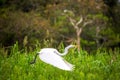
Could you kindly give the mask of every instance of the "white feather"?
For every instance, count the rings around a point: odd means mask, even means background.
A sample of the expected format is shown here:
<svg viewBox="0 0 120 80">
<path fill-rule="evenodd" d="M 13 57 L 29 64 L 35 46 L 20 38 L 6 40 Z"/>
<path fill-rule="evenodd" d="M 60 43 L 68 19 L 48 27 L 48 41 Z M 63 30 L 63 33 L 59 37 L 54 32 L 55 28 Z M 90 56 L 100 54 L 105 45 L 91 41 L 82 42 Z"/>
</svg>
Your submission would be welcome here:
<svg viewBox="0 0 120 80">
<path fill-rule="evenodd" d="M 63 70 L 72 71 L 74 67 L 74 65 L 73 65 L 68 62 L 63 58 L 61 57 L 64 56 L 68 53 L 68 49 L 73 48 L 71 47 L 76 47 L 74 45 L 70 45 L 66 47 L 63 53 L 59 53 L 56 49 L 52 48 L 45 48 L 41 49 L 41 51 L 36 54 L 34 59 L 31 63 L 30 61 L 30 64 L 34 64 L 36 61 L 37 55 L 39 55 L 40 59 L 44 62 L 54 66 L 55 67 L 59 68 Z"/>
<path fill-rule="evenodd" d="M 55 49 L 51 48 L 46 48 L 42 49 L 39 53 L 39 56 L 42 61 L 49 64 L 61 69 L 64 70 L 72 71 L 74 67 L 74 66 L 65 60 L 59 55 L 56 53 L 59 52 Z"/>
</svg>

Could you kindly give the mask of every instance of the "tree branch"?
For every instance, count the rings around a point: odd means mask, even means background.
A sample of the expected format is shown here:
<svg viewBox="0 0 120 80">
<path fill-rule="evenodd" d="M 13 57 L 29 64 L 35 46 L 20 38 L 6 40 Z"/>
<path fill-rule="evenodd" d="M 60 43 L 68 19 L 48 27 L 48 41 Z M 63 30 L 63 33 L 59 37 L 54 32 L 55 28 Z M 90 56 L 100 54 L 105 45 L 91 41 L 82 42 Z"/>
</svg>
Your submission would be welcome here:
<svg viewBox="0 0 120 80">
<path fill-rule="evenodd" d="M 69 18 L 71 23 L 75 29 L 78 29 L 78 26 L 76 26 L 75 22 L 77 22 L 70 17 Z"/>
<path fill-rule="evenodd" d="M 84 23 L 83 26 L 84 27 L 89 24 L 92 23 L 92 20 L 89 21 Z"/>
<path fill-rule="evenodd" d="M 75 20 L 74 20 L 70 17 L 69 16 L 70 21 L 73 26 L 75 26 L 75 22 L 74 24 Z"/>
<path fill-rule="evenodd" d="M 82 24 L 83 19 L 82 15 L 80 19 L 76 24 L 77 27 L 81 22 Z"/>
<path fill-rule="evenodd" d="M 81 28 L 83 27 L 79 28 L 78 34 L 80 35 L 80 33 L 81 33 L 83 28 Z"/>
</svg>

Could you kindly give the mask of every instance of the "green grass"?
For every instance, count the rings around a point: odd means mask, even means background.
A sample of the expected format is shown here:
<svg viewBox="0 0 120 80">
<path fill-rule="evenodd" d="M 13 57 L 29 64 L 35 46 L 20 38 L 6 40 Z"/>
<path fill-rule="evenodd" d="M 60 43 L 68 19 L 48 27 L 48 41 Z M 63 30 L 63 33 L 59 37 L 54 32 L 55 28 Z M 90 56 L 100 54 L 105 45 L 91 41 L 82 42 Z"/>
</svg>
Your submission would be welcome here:
<svg viewBox="0 0 120 80">
<path fill-rule="evenodd" d="M 28 52 L 30 53 L 24 52 L 19 51 L 17 45 L 14 45 L 12 49 L 11 50 L 11 55 L 8 57 L 2 57 L 4 56 L 0 55 L 0 79 L 3 80 L 119 80 L 120 78 L 120 56 L 119 51 L 114 54 L 111 52 L 110 51 L 108 55 L 108 52 L 103 51 L 99 51 L 95 54 L 97 55 L 89 55 L 84 51 L 80 51 L 80 53 L 79 53 L 75 50 L 70 50 L 68 56 L 67 54 L 64 58 L 69 62 L 75 65 L 75 67 L 74 71 L 71 72 L 67 71 L 61 70 L 43 62 L 37 56 L 37 60 L 35 64 L 31 65 L 30 66 L 29 62 L 32 61 L 35 54 L 38 49 L 33 52 Z M 0 54 L 3 54 L 4 50 L 3 52 L 2 49 Z"/>
</svg>

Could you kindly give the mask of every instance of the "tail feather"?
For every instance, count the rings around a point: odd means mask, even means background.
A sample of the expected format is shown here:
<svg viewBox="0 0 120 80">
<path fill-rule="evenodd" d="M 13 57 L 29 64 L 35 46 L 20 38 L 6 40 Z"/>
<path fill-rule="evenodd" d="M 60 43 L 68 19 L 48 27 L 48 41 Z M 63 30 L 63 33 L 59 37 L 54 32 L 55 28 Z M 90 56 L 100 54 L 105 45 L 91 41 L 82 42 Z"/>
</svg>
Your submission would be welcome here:
<svg viewBox="0 0 120 80">
<path fill-rule="evenodd" d="M 71 72 L 72 71 L 73 71 L 75 67 L 75 65 L 73 65 L 68 62 L 64 60 L 64 61 L 69 67 Z"/>
</svg>

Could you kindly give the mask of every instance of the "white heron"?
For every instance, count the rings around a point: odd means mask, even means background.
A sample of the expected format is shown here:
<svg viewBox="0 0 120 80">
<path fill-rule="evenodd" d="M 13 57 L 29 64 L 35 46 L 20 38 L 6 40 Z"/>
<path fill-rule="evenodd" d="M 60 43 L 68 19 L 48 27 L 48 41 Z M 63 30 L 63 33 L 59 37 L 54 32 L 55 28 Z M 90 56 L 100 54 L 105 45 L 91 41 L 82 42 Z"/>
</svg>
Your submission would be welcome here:
<svg viewBox="0 0 120 80">
<path fill-rule="evenodd" d="M 56 67 L 63 70 L 72 71 L 74 69 L 74 65 L 73 65 L 65 60 L 65 59 L 61 57 L 64 56 L 68 53 L 68 49 L 75 47 L 75 45 L 70 45 L 66 47 L 64 51 L 64 53 L 59 53 L 56 49 L 52 48 L 45 48 L 41 49 L 41 51 L 36 54 L 34 60 L 30 63 L 32 64 L 36 62 L 36 58 L 38 54 L 39 56 L 39 58 L 44 62 L 54 66 L 55 67 Z"/>
</svg>

